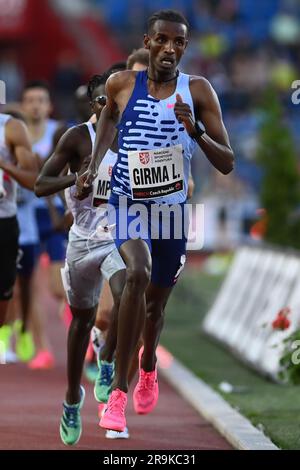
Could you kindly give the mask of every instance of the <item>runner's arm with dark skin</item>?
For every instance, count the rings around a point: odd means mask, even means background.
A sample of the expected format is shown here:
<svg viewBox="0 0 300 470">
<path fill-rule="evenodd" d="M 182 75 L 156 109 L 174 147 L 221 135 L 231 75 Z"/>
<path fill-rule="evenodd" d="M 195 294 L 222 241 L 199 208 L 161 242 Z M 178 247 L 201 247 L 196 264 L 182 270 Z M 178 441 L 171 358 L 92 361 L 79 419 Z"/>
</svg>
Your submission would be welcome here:
<svg viewBox="0 0 300 470">
<path fill-rule="evenodd" d="M 66 166 L 70 166 L 73 171 L 78 171 L 80 168 L 80 157 L 78 151 L 79 144 L 82 137 L 80 130 L 74 126 L 66 132 L 60 139 L 54 152 L 44 165 L 41 170 L 34 187 L 35 193 L 38 197 L 51 195 L 75 184 L 76 178 L 75 174 L 61 175 L 61 174 Z"/>
<path fill-rule="evenodd" d="M 33 190 L 34 185 L 38 172 L 37 160 L 31 150 L 31 145 L 27 129 L 24 123 L 17 119 L 10 119 L 6 126 L 6 142 L 16 160 L 16 164 L 7 162 L 0 158 L 0 167 L 6 172 L 22 186 L 28 189 Z"/>
<path fill-rule="evenodd" d="M 189 135 L 193 136 L 198 144 L 214 167 L 222 173 L 227 174 L 231 172 L 233 168 L 234 156 L 229 140 L 227 132 L 223 122 L 221 110 L 218 98 L 212 87 L 206 79 L 202 78 L 195 78 L 190 81 L 190 87 L 194 103 L 194 107 L 196 119 L 202 122 L 206 132 L 200 135 L 195 132 L 195 123 L 189 105 L 183 102 L 180 95 L 176 95 L 176 103 L 174 109 L 175 114 L 178 120 L 183 123 Z"/>
</svg>

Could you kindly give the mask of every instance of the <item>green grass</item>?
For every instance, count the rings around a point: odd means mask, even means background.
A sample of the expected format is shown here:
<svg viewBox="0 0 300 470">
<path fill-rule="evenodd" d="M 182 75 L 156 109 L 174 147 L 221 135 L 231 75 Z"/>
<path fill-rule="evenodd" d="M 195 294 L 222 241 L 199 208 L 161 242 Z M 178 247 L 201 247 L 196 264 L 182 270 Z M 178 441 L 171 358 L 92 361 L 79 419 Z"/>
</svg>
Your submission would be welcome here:
<svg viewBox="0 0 300 470">
<path fill-rule="evenodd" d="M 174 290 L 167 306 L 166 319 L 161 341 L 179 360 L 210 385 L 217 390 L 219 382 L 226 381 L 235 386 L 243 386 L 244 390 L 240 393 L 222 394 L 225 399 L 234 407 L 251 420 L 254 425 L 259 425 L 277 446 L 283 449 L 300 449 L 300 386 L 285 386 L 274 384 L 246 367 L 222 347 L 203 334 L 201 330 L 201 321 L 211 305 L 222 282 L 222 277 L 211 276 L 195 270 L 186 270 Z"/>
</svg>

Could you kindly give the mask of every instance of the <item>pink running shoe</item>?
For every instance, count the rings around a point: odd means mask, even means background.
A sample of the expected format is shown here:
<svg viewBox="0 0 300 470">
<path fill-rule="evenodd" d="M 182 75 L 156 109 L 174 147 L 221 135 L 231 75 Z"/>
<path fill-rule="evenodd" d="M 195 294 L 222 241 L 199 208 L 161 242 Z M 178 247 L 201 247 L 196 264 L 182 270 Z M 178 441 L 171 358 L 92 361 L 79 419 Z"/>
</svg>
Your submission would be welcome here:
<svg viewBox="0 0 300 470">
<path fill-rule="evenodd" d="M 133 395 L 133 399 L 134 409 L 136 413 L 141 414 L 147 414 L 151 412 L 155 407 L 157 403 L 159 395 L 159 391 L 157 375 L 157 363 L 154 370 L 149 372 L 144 371 L 141 366 L 141 359 L 143 351 L 143 346 L 139 352 L 139 380 L 134 390 Z"/>
<path fill-rule="evenodd" d="M 125 409 L 127 402 L 127 394 L 119 389 L 114 389 L 109 398 L 105 412 L 100 421 L 99 426 L 103 428 L 117 431 L 122 432 L 125 430 L 126 426 Z"/>
<path fill-rule="evenodd" d="M 46 350 L 42 350 L 28 363 L 28 367 L 33 370 L 44 369 L 49 369 L 53 368 L 55 364 L 54 357 L 50 351 Z"/>
</svg>

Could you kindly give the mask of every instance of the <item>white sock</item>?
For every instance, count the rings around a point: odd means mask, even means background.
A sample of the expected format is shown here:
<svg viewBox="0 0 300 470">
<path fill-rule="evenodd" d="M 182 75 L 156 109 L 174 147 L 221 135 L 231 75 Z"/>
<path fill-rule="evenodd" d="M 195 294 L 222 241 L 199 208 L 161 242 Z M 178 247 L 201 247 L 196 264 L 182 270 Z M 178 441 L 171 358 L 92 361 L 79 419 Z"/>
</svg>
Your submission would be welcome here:
<svg viewBox="0 0 300 470">
<path fill-rule="evenodd" d="M 97 357 L 99 357 L 100 350 L 101 350 L 105 343 L 104 333 L 98 328 L 94 326 L 91 331 L 91 339 L 93 347 L 94 350 Z"/>
</svg>

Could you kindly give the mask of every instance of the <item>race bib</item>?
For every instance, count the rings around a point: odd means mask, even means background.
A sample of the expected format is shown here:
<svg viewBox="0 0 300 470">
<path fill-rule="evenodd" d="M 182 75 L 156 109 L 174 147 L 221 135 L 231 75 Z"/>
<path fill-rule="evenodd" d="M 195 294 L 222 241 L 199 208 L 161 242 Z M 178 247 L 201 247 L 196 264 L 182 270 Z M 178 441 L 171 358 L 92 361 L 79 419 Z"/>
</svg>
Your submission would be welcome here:
<svg viewBox="0 0 300 470">
<path fill-rule="evenodd" d="M 128 164 L 132 198 L 133 200 L 146 199 L 152 199 L 169 195 L 183 190 L 184 173 L 183 170 L 183 155 L 182 144 L 171 147 L 161 148 L 156 150 L 138 151 L 128 151 Z"/>
<path fill-rule="evenodd" d="M 105 202 L 107 202 L 110 196 L 110 183 L 112 172 L 112 165 L 100 165 L 98 175 L 93 184 L 93 207 L 98 207 Z"/>
</svg>

